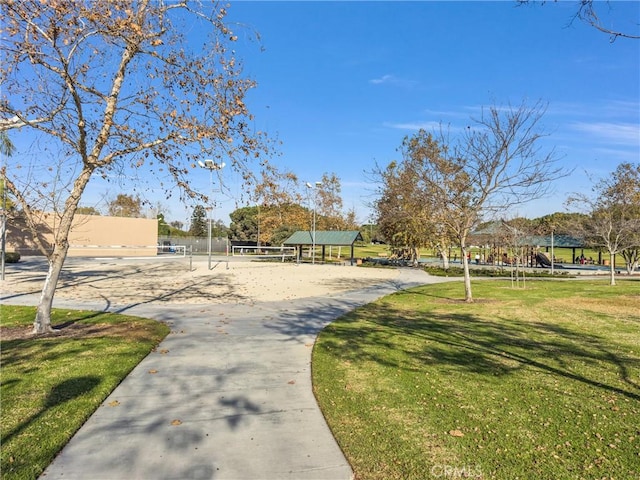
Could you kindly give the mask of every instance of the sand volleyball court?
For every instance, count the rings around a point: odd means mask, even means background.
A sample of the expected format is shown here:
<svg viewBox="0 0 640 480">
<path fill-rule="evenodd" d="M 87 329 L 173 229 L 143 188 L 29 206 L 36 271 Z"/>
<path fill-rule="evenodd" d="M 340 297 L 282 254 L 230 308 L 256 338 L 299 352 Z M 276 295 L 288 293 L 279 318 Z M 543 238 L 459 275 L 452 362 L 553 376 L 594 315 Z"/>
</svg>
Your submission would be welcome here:
<svg viewBox="0 0 640 480">
<path fill-rule="evenodd" d="M 331 296 L 351 290 L 360 289 L 391 281 L 399 275 L 397 269 L 366 268 L 348 265 L 299 264 L 274 262 L 260 262 L 234 257 L 215 257 L 210 271 L 206 257 L 161 257 L 152 259 L 142 258 L 133 259 L 121 258 L 68 258 L 55 297 L 83 301 L 105 300 L 112 304 L 150 303 L 195 304 L 278 301 L 308 297 Z M 29 257 L 16 264 L 7 264 L 1 295 L 37 293 L 41 290 L 47 269 L 46 259 L 38 257 Z"/>
</svg>

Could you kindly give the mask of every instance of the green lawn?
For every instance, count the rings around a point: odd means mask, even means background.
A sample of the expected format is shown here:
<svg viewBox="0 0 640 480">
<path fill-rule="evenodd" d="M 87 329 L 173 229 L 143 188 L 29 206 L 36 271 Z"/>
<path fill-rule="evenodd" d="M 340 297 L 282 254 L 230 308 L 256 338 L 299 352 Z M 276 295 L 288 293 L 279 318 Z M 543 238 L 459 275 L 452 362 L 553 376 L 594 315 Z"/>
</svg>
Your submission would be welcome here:
<svg viewBox="0 0 640 480">
<path fill-rule="evenodd" d="M 2 305 L 0 309 L 0 325 L 4 328 L 0 344 L 2 371 L 0 391 L 2 401 L 0 434 L 2 447 L 1 456 L 2 479 L 35 479 L 48 465 L 56 454 L 116 386 L 169 332 L 168 326 L 157 322 L 130 316 L 77 311 L 54 310 L 52 320 L 54 324 L 66 324 L 68 333 L 73 331 L 73 335 L 8 340 L 5 328 L 21 326 L 27 331 L 35 315 L 35 307 L 13 307 Z"/>
<path fill-rule="evenodd" d="M 473 282 L 475 304 L 462 303 L 460 282 L 427 286 L 396 294 L 361 308 L 330 325 L 321 334 L 313 352 L 313 377 L 315 393 L 329 424 L 359 480 L 380 479 L 470 478 L 499 479 L 637 479 L 640 471 L 640 281 L 627 280 L 612 288 L 604 281 L 529 281 L 526 289 L 512 288 L 510 282 L 493 280 Z"/>
</svg>

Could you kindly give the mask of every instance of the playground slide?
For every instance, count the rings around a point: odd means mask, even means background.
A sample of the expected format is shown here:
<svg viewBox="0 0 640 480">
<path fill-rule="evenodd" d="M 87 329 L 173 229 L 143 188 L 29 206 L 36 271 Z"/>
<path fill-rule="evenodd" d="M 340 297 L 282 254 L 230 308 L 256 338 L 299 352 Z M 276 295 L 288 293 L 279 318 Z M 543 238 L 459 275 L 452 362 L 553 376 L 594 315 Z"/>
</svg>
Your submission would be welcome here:
<svg viewBox="0 0 640 480">
<path fill-rule="evenodd" d="M 551 262 L 549 258 L 544 253 L 540 252 L 536 254 L 536 259 L 538 263 L 544 267 L 551 267 Z"/>
</svg>

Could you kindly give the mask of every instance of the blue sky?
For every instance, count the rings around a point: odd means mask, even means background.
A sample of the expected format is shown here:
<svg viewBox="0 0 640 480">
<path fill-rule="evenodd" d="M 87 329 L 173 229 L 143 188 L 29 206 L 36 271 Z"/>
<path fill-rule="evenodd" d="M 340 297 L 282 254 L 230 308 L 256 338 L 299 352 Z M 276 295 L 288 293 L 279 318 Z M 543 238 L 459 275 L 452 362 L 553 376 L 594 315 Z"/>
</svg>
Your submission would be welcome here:
<svg viewBox="0 0 640 480">
<path fill-rule="evenodd" d="M 383 166 L 400 157 L 397 150 L 403 138 L 421 128 L 434 129 L 441 122 L 454 129 L 469 124 L 469 116 L 476 116 L 483 105 L 543 101 L 549 103 L 542 127 L 552 135 L 545 142 L 574 174 L 555 183 L 556 194 L 513 213 L 534 217 L 562 210 L 567 193 L 590 188 L 589 174 L 597 179 L 614 170 L 621 161 L 640 162 L 640 41 L 619 38 L 611 44 L 608 36 L 576 20 L 569 26 L 576 2 L 517 7 L 514 2 L 231 2 L 228 20 L 239 23 L 233 30 L 239 35 L 238 50 L 244 60 L 244 71 L 259 83 L 248 102 L 256 117 L 256 126 L 282 139 L 281 154 L 274 161 L 298 174 L 302 181 L 317 181 L 324 172 L 334 172 L 341 178 L 345 208 L 355 207 L 362 222 L 367 221 L 373 187 L 364 172 L 371 169 L 375 162 Z M 640 2 L 613 2 L 605 20 L 622 29 L 640 23 Z M 260 45 L 250 40 L 250 29 L 260 32 Z M 220 211 L 236 208 L 232 199 L 225 200 Z"/>
<path fill-rule="evenodd" d="M 231 1 L 228 20 L 239 39 L 235 47 L 243 61 L 245 73 L 259 83 L 246 102 L 255 116 L 255 127 L 283 141 L 274 163 L 297 174 L 302 182 L 319 180 L 324 172 L 334 172 L 340 177 L 345 208 L 355 208 L 361 223 L 369 220 L 373 186 L 365 173 L 377 163 L 382 166 L 399 157 L 397 149 L 405 136 L 415 133 L 418 128 L 435 129 L 441 121 L 453 132 L 469 123 L 483 105 L 544 101 L 549 103 L 542 127 L 551 134 L 544 146 L 555 149 L 567 169 L 575 169 L 571 176 L 555 182 L 556 194 L 507 215 L 535 217 L 562 210 L 568 193 L 590 189 L 589 175 L 599 179 L 615 169 L 620 162 L 640 162 L 640 40 L 617 39 L 612 44 L 607 36 L 577 20 L 569 25 L 577 3 L 572 1 L 519 7 L 513 2 L 268 2 Z M 640 21 L 640 2 L 615 2 L 603 7 L 603 19 L 620 29 L 633 29 Z M 228 213 L 239 206 L 240 186 L 231 169 L 224 169 L 225 194 L 217 194 L 216 217 L 228 223 Z M 160 199 L 168 219 L 188 222 L 194 207 Z M 84 205 L 104 196 L 108 187 L 98 181 L 90 186 Z M 192 183 L 203 191 L 208 191 L 209 174 L 204 170 L 193 171 Z M 261 35 L 260 43 L 251 39 L 254 30 Z"/>
</svg>

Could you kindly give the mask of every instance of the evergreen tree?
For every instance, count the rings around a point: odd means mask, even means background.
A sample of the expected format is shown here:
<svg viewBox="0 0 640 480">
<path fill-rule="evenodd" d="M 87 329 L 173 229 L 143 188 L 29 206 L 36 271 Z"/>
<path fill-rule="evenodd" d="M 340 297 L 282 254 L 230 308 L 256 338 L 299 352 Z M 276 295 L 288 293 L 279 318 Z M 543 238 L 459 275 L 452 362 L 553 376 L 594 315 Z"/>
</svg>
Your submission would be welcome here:
<svg viewBox="0 0 640 480">
<path fill-rule="evenodd" d="M 207 219 L 206 210 L 204 206 L 200 205 L 196 205 L 192 214 L 191 219 L 191 225 L 189 230 L 189 234 L 193 236 L 200 237 L 207 237 Z"/>
<path fill-rule="evenodd" d="M 230 232 L 229 236 L 232 240 L 253 241 L 257 240 L 258 224 L 258 208 L 254 206 L 249 206 L 247 207 L 241 207 L 230 214 L 231 223 L 230 224 Z"/>
</svg>

